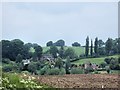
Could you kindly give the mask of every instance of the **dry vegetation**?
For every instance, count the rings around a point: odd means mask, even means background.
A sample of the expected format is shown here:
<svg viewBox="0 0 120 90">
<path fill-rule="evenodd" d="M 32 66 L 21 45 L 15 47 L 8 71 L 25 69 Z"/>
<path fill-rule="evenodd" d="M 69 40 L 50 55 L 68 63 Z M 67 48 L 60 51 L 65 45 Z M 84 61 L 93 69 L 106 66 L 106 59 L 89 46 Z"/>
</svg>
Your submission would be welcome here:
<svg viewBox="0 0 120 90">
<path fill-rule="evenodd" d="M 55 76 L 38 76 L 37 79 L 40 83 L 43 83 L 49 85 L 53 87 L 60 88 L 118 88 L 120 87 L 119 84 L 120 79 L 119 78 L 120 75 L 114 74 L 82 74 L 80 75 L 65 75 L 59 76 L 61 75 L 57 76 L 59 75 Z"/>
</svg>

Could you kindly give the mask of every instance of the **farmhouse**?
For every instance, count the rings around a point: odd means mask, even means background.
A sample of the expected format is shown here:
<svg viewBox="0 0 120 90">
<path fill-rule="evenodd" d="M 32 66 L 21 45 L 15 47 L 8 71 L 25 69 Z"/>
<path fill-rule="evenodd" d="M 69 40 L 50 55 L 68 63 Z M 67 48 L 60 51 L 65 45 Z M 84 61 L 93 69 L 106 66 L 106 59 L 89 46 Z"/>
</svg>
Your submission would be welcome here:
<svg viewBox="0 0 120 90">
<path fill-rule="evenodd" d="M 54 57 L 50 54 L 43 54 L 41 58 L 42 62 L 44 60 L 50 61 L 54 61 Z"/>
</svg>

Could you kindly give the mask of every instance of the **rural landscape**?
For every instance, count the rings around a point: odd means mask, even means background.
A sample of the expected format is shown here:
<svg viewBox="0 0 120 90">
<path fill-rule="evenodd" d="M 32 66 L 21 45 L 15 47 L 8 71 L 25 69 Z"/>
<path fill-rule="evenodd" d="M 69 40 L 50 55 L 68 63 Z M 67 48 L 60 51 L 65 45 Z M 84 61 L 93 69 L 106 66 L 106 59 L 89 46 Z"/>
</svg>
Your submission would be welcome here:
<svg viewBox="0 0 120 90">
<path fill-rule="evenodd" d="M 71 88 L 79 89 L 80 88 L 99 89 L 97 88 L 104 89 L 120 89 L 119 81 L 120 83 L 120 37 L 118 37 L 118 17 L 117 2 L 104 2 L 100 3 L 96 2 L 86 2 L 72 3 L 62 2 L 58 3 L 52 2 L 44 2 L 40 3 L 36 2 L 13 2 L 11 3 L 7 2 L 2 3 L 2 15 L 2 23 L 3 21 L 2 28 L 2 39 L 0 39 L 0 75 L 0 90 L 11 90 L 26 89 L 30 90 L 43 89 L 41 90 L 49 89 L 54 90 L 64 88 L 68 89 Z"/>
<path fill-rule="evenodd" d="M 38 44 L 26 43 L 18 39 L 11 40 L 11 41 L 7 40 L 3 40 L 1 41 L 2 49 L 2 64 L 1 62 L 2 68 L 2 81 L 3 89 L 12 88 L 18 88 L 22 87 L 27 88 L 42 88 L 46 87 L 63 88 L 84 88 L 87 86 L 88 88 L 92 87 L 103 88 L 101 87 L 107 88 L 111 87 L 112 88 L 117 88 L 119 84 L 118 85 L 119 78 L 118 78 L 120 71 L 120 55 L 119 57 L 120 49 L 120 38 L 117 38 L 114 40 L 110 38 L 105 42 L 101 41 L 103 40 L 98 40 L 98 38 L 95 38 L 94 47 L 93 46 L 92 40 L 91 39 L 91 44 L 89 47 L 89 37 L 87 37 L 86 40 L 86 46 L 81 46 L 78 42 L 74 42 L 71 47 L 65 46 L 65 41 L 63 40 L 58 40 L 58 41 L 54 43 L 50 41 L 46 43 L 46 47 L 42 47 Z M 44 86 L 44 84 L 46 85 L 48 86 Z M 40 83 L 41 85 L 37 84 Z M 97 85 L 95 84 L 100 83 Z M 81 81 L 84 80 L 84 82 Z"/>
</svg>

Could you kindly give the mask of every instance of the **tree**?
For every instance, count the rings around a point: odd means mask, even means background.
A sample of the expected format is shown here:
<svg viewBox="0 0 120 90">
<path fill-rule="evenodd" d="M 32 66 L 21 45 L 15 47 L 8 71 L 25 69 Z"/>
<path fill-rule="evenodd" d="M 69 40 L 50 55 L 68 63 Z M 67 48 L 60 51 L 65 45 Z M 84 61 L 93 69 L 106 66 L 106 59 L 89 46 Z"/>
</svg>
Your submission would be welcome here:
<svg viewBox="0 0 120 90">
<path fill-rule="evenodd" d="M 53 44 L 56 46 L 65 46 L 65 41 L 63 40 L 59 40 Z"/>
<path fill-rule="evenodd" d="M 89 37 L 87 36 L 86 40 L 85 53 L 86 57 L 88 57 L 89 51 Z"/>
<path fill-rule="evenodd" d="M 78 47 L 82 46 L 77 42 L 74 42 L 72 45 L 73 46 Z"/>
<path fill-rule="evenodd" d="M 52 41 L 48 41 L 50 42 L 47 42 L 46 46 L 53 46 L 53 42 Z"/>
<path fill-rule="evenodd" d="M 98 38 L 96 36 L 94 44 L 94 49 L 95 55 L 99 56 L 98 55 Z"/>
<path fill-rule="evenodd" d="M 50 50 L 50 54 L 52 54 L 54 58 L 57 58 L 58 48 L 55 46 L 51 46 L 49 52 Z"/>
<path fill-rule="evenodd" d="M 113 39 L 109 38 L 108 39 L 106 42 L 105 47 L 107 55 L 110 55 L 110 50 L 111 52 L 113 45 L 112 40 Z"/>
<path fill-rule="evenodd" d="M 120 38 L 118 38 L 118 47 L 117 45 L 118 49 L 118 53 L 120 54 Z"/>
<path fill-rule="evenodd" d="M 31 62 L 28 66 L 28 71 L 32 73 L 36 73 L 37 67 L 36 63 L 35 62 Z"/>
<path fill-rule="evenodd" d="M 3 40 L 1 41 L 2 49 L 2 58 L 9 58 L 10 60 L 11 48 L 11 44 L 9 40 Z"/>
<path fill-rule="evenodd" d="M 58 58 L 55 62 L 55 67 L 58 67 L 59 69 L 63 67 L 63 62 L 61 58 Z"/>
<path fill-rule="evenodd" d="M 62 57 L 63 59 L 65 51 L 63 46 L 62 45 L 59 51 L 59 55 L 61 59 Z"/>
<path fill-rule="evenodd" d="M 10 47 L 8 51 L 9 51 L 9 59 L 13 60 L 14 61 L 15 61 L 18 54 L 21 54 L 22 55 L 23 48 L 24 44 L 24 42 L 18 39 L 13 39 L 15 40 L 10 41 Z"/>
<path fill-rule="evenodd" d="M 21 54 L 18 54 L 16 58 L 16 63 L 18 63 L 22 62 L 22 58 L 23 59 Z"/>
<path fill-rule="evenodd" d="M 37 45 L 39 46 L 36 46 L 34 47 L 36 56 L 37 56 L 37 57 L 39 61 L 42 55 L 42 50 L 43 50 L 41 46 Z"/>
<path fill-rule="evenodd" d="M 23 59 L 29 59 L 33 56 L 30 50 L 33 46 L 32 45 L 31 43 L 27 43 L 23 46 L 23 50 L 22 53 Z"/>
<path fill-rule="evenodd" d="M 103 47 L 104 43 L 105 44 L 101 39 L 99 40 L 98 41 L 98 46 L 99 48 Z"/>
<path fill-rule="evenodd" d="M 72 48 L 68 48 L 65 52 L 65 54 L 64 54 L 66 58 L 69 57 L 71 58 L 69 59 L 74 59 L 76 56 L 75 52 Z"/>
<path fill-rule="evenodd" d="M 70 58 L 68 57 L 65 63 L 65 68 L 66 74 L 70 74 L 69 68 L 71 67 Z"/>
<path fill-rule="evenodd" d="M 93 43 L 91 39 L 91 50 L 90 53 L 92 57 L 93 55 Z"/>
</svg>

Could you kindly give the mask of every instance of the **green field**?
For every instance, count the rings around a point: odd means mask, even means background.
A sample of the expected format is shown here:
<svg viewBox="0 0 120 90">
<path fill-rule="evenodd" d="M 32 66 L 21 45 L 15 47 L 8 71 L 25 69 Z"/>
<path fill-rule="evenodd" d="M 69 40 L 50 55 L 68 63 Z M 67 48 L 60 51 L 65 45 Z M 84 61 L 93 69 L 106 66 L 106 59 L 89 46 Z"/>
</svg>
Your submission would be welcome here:
<svg viewBox="0 0 120 90">
<path fill-rule="evenodd" d="M 73 64 L 77 64 L 77 65 L 85 63 L 89 61 L 92 63 L 100 64 L 101 63 L 105 61 L 103 60 L 107 57 L 114 57 L 114 58 L 119 56 L 117 55 L 113 55 L 115 56 L 109 56 L 97 58 L 91 58 L 81 59 L 77 61 L 72 62 Z"/>
<path fill-rule="evenodd" d="M 85 50 L 85 48 L 83 47 L 69 47 L 71 46 L 67 47 L 69 46 L 63 48 L 66 50 L 68 48 L 72 48 L 75 52 L 77 56 L 78 54 L 78 56 L 82 54 L 84 54 Z M 43 53 L 44 53 L 51 48 L 49 47 L 42 47 L 43 49 Z M 60 49 L 60 47 L 56 47 L 59 49 Z"/>
</svg>

